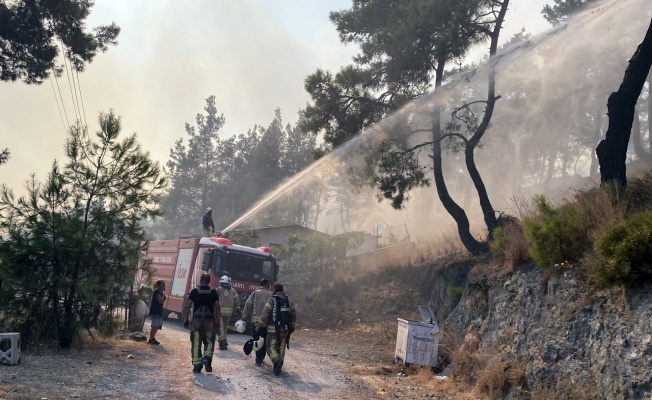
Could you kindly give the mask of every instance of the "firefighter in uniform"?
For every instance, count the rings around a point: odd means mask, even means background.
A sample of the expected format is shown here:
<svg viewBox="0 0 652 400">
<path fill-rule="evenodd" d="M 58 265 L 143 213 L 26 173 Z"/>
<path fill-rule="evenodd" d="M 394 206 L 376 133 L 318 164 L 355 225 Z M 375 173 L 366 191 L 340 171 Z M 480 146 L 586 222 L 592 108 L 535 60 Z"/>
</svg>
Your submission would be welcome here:
<svg viewBox="0 0 652 400">
<path fill-rule="evenodd" d="M 210 279 L 210 275 L 204 272 L 200 279 L 200 285 L 192 290 L 187 297 L 184 307 L 183 313 L 184 327 L 191 327 L 191 331 L 190 335 L 193 372 L 200 373 L 203 365 L 207 372 L 212 372 L 212 358 L 214 349 L 215 329 L 220 327 L 220 307 L 219 296 L 216 290 L 209 287 Z M 189 320 L 191 306 L 193 311 L 192 316 L 192 324 Z M 202 355 L 202 343 L 204 348 Z"/>
<path fill-rule="evenodd" d="M 267 353 L 273 363 L 274 374 L 279 377 L 283 364 L 286 345 L 289 349 L 289 339 L 296 326 L 296 310 L 294 305 L 286 295 L 283 290 L 283 286 L 279 283 L 275 283 L 272 290 L 272 295 L 267 301 L 256 325 L 256 330 L 267 327 Z"/>
<path fill-rule="evenodd" d="M 202 228 L 203 236 L 207 237 L 214 234 L 215 232 L 215 228 L 214 223 L 212 217 L 212 208 L 208 207 L 205 214 L 202 218 Z"/>
<path fill-rule="evenodd" d="M 242 316 L 242 320 L 246 321 L 249 320 L 255 325 L 258 321 L 268 299 L 273 294 L 269 289 L 269 279 L 262 279 L 259 286 L 255 291 L 251 293 L 246 302 Z M 255 366 L 262 366 L 266 353 L 265 346 L 256 351 Z M 267 326 L 259 328 L 253 331 L 253 340 L 256 341 L 267 336 Z"/>
<path fill-rule="evenodd" d="M 240 310 L 240 299 L 236 290 L 231 287 L 231 280 L 226 274 L 219 279 L 220 286 L 217 290 L 220 300 L 220 304 L 221 322 L 219 332 L 218 344 L 220 350 L 226 350 L 228 345 L 227 338 L 227 328 L 230 320 L 235 310 Z"/>
</svg>

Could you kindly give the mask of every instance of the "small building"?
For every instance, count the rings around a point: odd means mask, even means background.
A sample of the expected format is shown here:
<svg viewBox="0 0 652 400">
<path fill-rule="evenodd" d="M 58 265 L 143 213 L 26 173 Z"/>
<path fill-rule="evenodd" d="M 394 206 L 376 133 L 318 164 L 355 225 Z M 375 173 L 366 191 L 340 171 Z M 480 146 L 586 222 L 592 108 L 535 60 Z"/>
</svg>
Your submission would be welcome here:
<svg viewBox="0 0 652 400">
<path fill-rule="evenodd" d="M 292 234 L 307 237 L 317 234 L 331 236 L 327 234 L 316 230 L 299 225 L 286 225 L 282 226 L 272 226 L 255 228 L 239 229 L 234 229 L 229 232 L 229 234 L 249 235 L 257 241 L 260 244 L 258 245 L 272 247 L 270 246 L 287 247 L 288 243 L 288 236 Z"/>
</svg>

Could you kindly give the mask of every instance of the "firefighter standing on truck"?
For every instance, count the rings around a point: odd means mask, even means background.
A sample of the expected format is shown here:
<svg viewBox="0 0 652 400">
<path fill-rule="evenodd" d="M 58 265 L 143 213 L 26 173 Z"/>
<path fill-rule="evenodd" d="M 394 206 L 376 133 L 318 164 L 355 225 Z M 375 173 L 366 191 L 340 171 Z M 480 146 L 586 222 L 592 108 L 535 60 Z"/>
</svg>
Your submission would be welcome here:
<svg viewBox="0 0 652 400">
<path fill-rule="evenodd" d="M 240 299 L 236 290 L 231 287 L 231 280 L 226 274 L 219 279 L 220 286 L 217 289 L 220 300 L 220 304 L 221 322 L 219 332 L 218 344 L 220 350 L 226 350 L 228 346 L 227 337 L 227 328 L 230 320 L 235 310 L 240 310 Z"/>
<path fill-rule="evenodd" d="M 273 363 L 273 368 L 275 376 L 279 376 L 283 365 L 286 345 L 289 348 L 289 339 L 296 326 L 296 310 L 294 305 L 284 293 L 282 284 L 275 283 L 272 290 L 273 294 L 267 301 L 256 326 L 256 330 L 267 327 L 267 353 Z"/>
<path fill-rule="evenodd" d="M 268 299 L 273 294 L 269 289 L 269 280 L 264 278 L 260 282 L 260 286 L 255 291 L 251 293 L 246 302 L 241 320 L 247 321 L 250 317 L 250 321 L 255 325 L 258 321 Z M 266 351 L 264 346 L 257 350 L 256 349 L 255 366 L 262 366 Z M 253 331 L 253 340 L 257 341 L 267 336 L 267 327 L 265 326 Z"/>
<path fill-rule="evenodd" d="M 200 285 L 192 290 L 187 297 L 184 307 L 183 313 L 184 327 L 191 327 L 190 339 L 193 369 L 193 373 L 201 373 L 203 365 L 207 372 L 212 372 L 212 358 L 214 349 L 215 329 L 220 327 L 220 307 L 219 296 L 216 290 L 209 287 L 210 279 L 210 275 L 204 272 L 200 279 Z M 190 323 L 189 318 L 191 306 L 193 310 L 192 317 L 192 324 Z M 202 355 L 202 343 L 204 348 Z"/>
<path fill-rule="evenodd" d="M 202 224 L 203 236 L 207 237 L 215 233 L 215 228 L 214 223 L 212 217 L 212 208 L 208 207 L 205 214 L 202 219 Z"/>
</svg>

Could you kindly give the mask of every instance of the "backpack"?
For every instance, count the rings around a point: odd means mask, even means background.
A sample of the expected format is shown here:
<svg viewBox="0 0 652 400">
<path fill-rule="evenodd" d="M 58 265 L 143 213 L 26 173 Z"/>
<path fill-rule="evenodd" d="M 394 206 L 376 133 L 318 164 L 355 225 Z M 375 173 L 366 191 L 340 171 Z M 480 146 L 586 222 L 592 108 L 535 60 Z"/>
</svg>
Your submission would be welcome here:
<svg viewBox="0 0 652 400">
<path fill-rule="evenodd" d="M 194 318 L 201 319 L 209 319 L 213 318 L 213 311 L 211 311 L 210 307 L 205 305 L 201 305 L 193 314 L 193 320 Z M 213 289 L 209 288 L 210 289 L 202 289 L 198 287 L 196 289 L 198 290 L 199 294 L 209 294 L 211 293 Z"/>
<path fill-rule="evenodd" d="M 275 301 L 275 306 L 272 318 L 274 325 L 276 328 L 277 332 L 285 332 L 289 330 L 290 318 L 290 301 L 288 297 L 273 296 Z"/>
</svg>

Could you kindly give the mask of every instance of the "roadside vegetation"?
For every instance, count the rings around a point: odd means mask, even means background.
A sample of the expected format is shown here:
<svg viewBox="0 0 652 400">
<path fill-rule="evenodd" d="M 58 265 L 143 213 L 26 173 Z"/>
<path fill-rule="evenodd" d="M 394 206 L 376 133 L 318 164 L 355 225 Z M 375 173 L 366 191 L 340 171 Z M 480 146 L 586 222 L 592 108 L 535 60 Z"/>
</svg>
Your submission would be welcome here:
<svg viewBox="0 0 652 400">
<path fill-rule="evenodd" d="M 28 194 L 18 197 L 5 185 L 0 185 L 0 298 L 0 332 L 19 332 L 25 346 L 58 344 L 59 348 L 69 348 L 79 339 L 81 332 L 94 330 L 109 336 L 123 324 L 115 311 L 126 307 L 139 258 L 140 243 L 144 240 L 143 219 L 160 215 L 158 199 L 167 182 L 159 165 L 142 150 L 134 133 L 121 139 L 121 119 L 112 112 L 100 114 L 98 121 L 100 129 L 93 135 L 81 124 L 71 128 L 65 146 L 67 159 L 61 164 L 55 161 L 46 180 L 41 183 L 34 175 L 27 183 Z"/>
<path fill-rule="evenodd" d="M 652 279 L 652 190 L 652 172 L 648 172 L 639 177 L 632 178 L 624 192 L 618 193 L 607 187 L 579 190 L 555 203 L 543 196 L 536 197 L 530 201 L 519 201 L 519 215 L 511 219 L 509 225 L 499 228 L 491 245 L 493 254 L 503 259 L 512 267 L 530 259 L 546 270 L 573 268 L 583 271 L 590 283 L 602 286 L 622 285 L 627 286 Z"/>
</svg>

